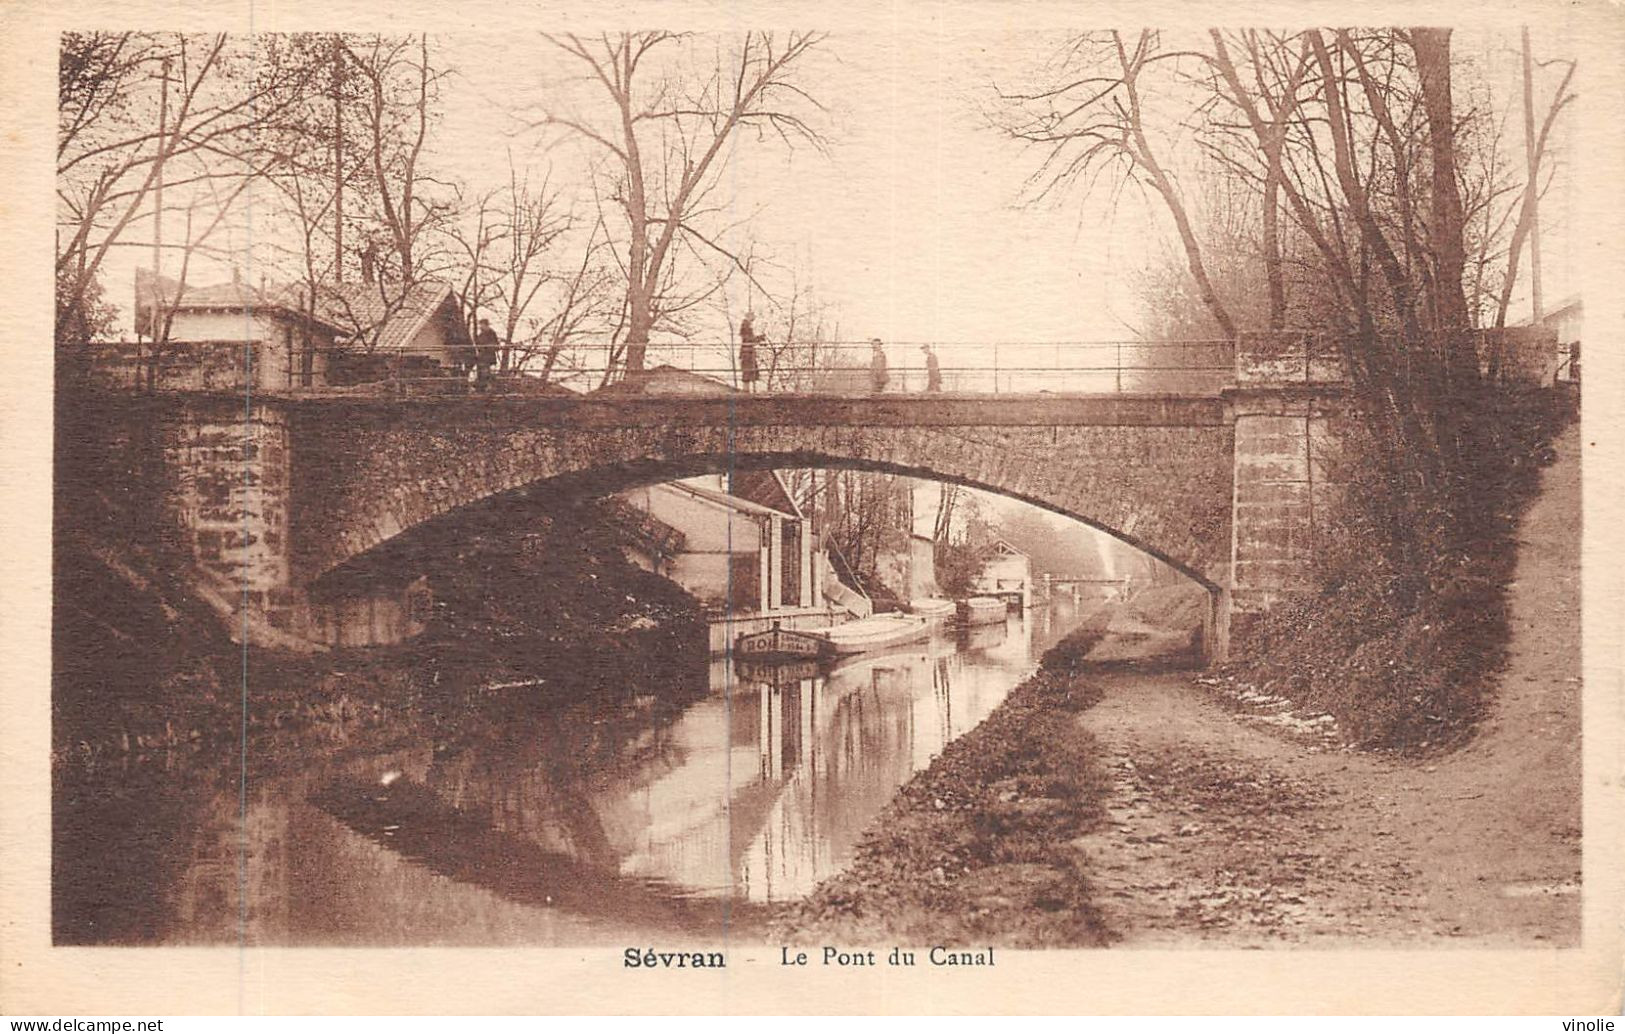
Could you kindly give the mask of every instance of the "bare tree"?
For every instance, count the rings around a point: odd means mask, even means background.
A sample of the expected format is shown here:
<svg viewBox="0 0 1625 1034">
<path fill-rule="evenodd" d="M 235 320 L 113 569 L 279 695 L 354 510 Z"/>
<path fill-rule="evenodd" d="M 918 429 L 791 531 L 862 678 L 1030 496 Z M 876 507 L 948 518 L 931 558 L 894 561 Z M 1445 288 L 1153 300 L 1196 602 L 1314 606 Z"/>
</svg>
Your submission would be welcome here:
<svg viewBox="0 0 1625 1034">
<path fill-rule="evenodd" d="M 910 480 L 902 476 L 874 471 L 837 470 L 827 472 L 825 479 L 825 530 L 838 570 L 856 582 L 855 586 L 872 597 L 884 595 L 890 591 L 883 583 L 879 562 L 883 553 L 905 549 L 912 518 Z"/>
<path fill-rule="evenodd" d="M 151 230 L 155 256 L 169 248 L 161 237 L 171 211 L 162 200 L 165 187 L 185 200 L 175 211 L 195 213 L 201 188 L 226 210 L 243 196 L 247 182 L 270 174 L 277 162 L 258 147 L 257 131 L 279 120 L 312 89 L 317 70 L 293 53 L 265 45 L 262 39 L 162 33 L 64 33 L 60 51 L 57 167 L 58 227 L 56 266 L 58 285 L 57 335 L 82 324 L 89 291 L 112 248 L 149 246 L 133 237 L 142 227 Z"/>
<path fill-rule="evenodd" d="M 1433 264 L 1428 303 L 1435 337 L 1446 343 L 1454 372 L 1470 374 L 1476 370 L 1476 357 L 1458 344 L 1467 340 L 1462 332 L 1469 327 L 1463 283 L 1465 268 L 1465 224 L 1456 163 L 1456 127 L 1452 83 L 1450 29 L 1414 28 L 1409 31 L 1426 118 L 1431 177 L 1429 237 Z"/>
<path fill-rule="evenodd" d="M 461 276 L 457 291 L 463 322 L 470 335 L 474 334 L 480 314 L 493 308 L 497 300 L 497 270 L 494 264 L 501 260 L 496 254 L 503 236 L 500 190 L 492 190 L 478 197 L 472 205 L 464 205 L 460 220 L 448 229 L 448 233 L 460 251 Z M 506 350 L 504 350 L 502 367 L 506 368 Z"/>
<path fill-rule="evenodd" d="M 773 309 L 773 318 L 758 324 L 762 339 L 757 346 L 758 362 L 767 391 L 806 391 L 818 389 L 822 379 L 841 366 L 843 359 L 836 342 L 835 323 L 828 306 L 818 301 L 813 290 L 803 285 L 799 277 L 793 276 L 780 301 L 768 300 Z"/>
<path fill-rule="evenodd" d="M 997 92 L 1002 105 L 993 110 L 993 124 L 1010 138 L 1039 149 L 1042 162 L 1030 181 L 1040 198 L 1080 182 L 1093 186 L 1103 174 L 1119 177 L 1113 191 L 1128 183 L 1154 191 L 1171 217 L 1202 300 L 1225 336 L 1233 336 L 1236 328 L 1227 306 L 1215 290 L 1181 189 L 1152 142 L 1141 85 L 1155 71 L 1191 55 L 1164 47 L 1161 33 L 1142 30 L 1129 42 L 1116 30 L 1103 33 L 1087 33 L 1069 40 L 1034 89 Z"/>
<path fill-rule="evenodd" d="M 464 221 L 452 231 L 466 262 L 460 295 L 469 332 L 472 336 L 480 311 L 495 311 L 501 330 L 500 369 L 517 368 L 530 352 L 520 333 L 542 291 L 560 277 L 543 262 L 551 250 L 572 228 L 573 220 L 557 188 L 546 177 L 537 187 L 516 167 L 510 153 L 508 185 L 480 198 Z M 576 302 L 569 285 L 562 285 L 565 308 Z M 584 256 L 592 256 L 595 241 L 587 240 Z"/>
<path fill-rule="evenodd" d="M 575 268 L 553 277 L 553 283 L 558 289 L 545 316 L 532 318 L 527 343 L 516 349 L 516 361 L 520 368 L 530 368 L 546 384 L 562 365 L 582 365 L 567 362 L 573 358 L 571 350 L 588 338 L 613 341 L 617 339 L 625 318 L 624 296 L 616 291 L 621 282 L 618 269 L 604 258 L 612 250 L 601 222 L 594 222 Z M 606 381 L 613 369 L 613 363 L 608 363 L 603 375 Z"/>
<path fill-rule="evenodd" d="M 433 63 L 428 35 L 409 36 L 360 36 L 343 38 L 347 75 L 355 79 L 358 129 L 356 144 L 366 171 L 364 199 L 374 220 L 382 227 L 387 248 L 378 280 L 392 279 L 409 285 L 440 271 L 447 257 L 430 249 L 453 211 L 444 184 L 425 168 L 424 153 L 432 128 L 438 124 L 441 85 L 448 72 Z"/>
<path fill-rule="evenodd" d="M 352 332 L 344 344 L 361 356 L 375 353 L 382 331 L 413 297 L 418 285 L 449 275 L 457 259 L 449 230 L 457 214 L 456 190 L 429 167 L 428 149 L 441 116 L 441 88 L 449 72 L 437 63 L 432 40 L 427 35 L 308 34 L 289 38 L 289 47 L 300 46 L 316 69 L 316 85 L 278 138 L 277 145 L 297 157 L 279 183 L 290 219 L 304 243 L 297 257 L 312 313 L 320 311 Z M 358 283 L 346 275 L 358 266 L 361 273 Z"/>
<path fill-rule="evenodd" d="M 345 193 L 359 194 L 366 170 L 353 144 L 359 134 L 344 132 L 345 113 L 355 111 L 357 81 L 346 77 L 343 37 L 333 34 L 297 34 L 270 38 L 271 44 L 301 51 L 304 60 L 318 69 L 316 86 L 277 124 L 269 125 L 259 135 L 263 148 L 277 156 L 277 171 L 269 180 L 277 188 L 276 233 L 267 235 L 271 248 L 282 250 L 292 281 L 298 285 L 296 301 L 305 317 L 301 338 L 300 379 L 308 382 L 314 362 L 312 323 L 336 302 L 335 287 L 345 279 L 343 205 Z"/>
<path fill-rule="evenodd" d="M 994 517 L 977 497 L 967 493 L 955 486 L 944 485 L 945 507 L 951 511 L 945 520 L 940 509 L 938 521 L 940 533 L 934 542 L 933 558 L 937 584 L 950 597 L 961 597 L 971 594 L 982 571 L 990 548 L 999 535 L 999 528 Z"/>
<path fill-rule="evenodd" d="M 1471 450 L 1458 416 L 1460 400 L 1479 390 L 1480 362 L 1473 334 L 1481 288 L 1467 289 L 1484 281 L 1504 220 L 1495 218 L 1508 191 L 1497 170 L 1496 136 L 1488 105 L 1458 107 L 1455 82 L 1474 70 L 1453 56 L 1448 30 L 1390 29 L 1220 33 L 1175 46 L 1156 34 L 1080 36 L 1067 41 L 1029 90 L 999 92 L 994 125 L 1042 154 L 1032 183 L 1040 197 L 1070 188 L 1142 188 L 1170 214 L 1194 289 L 1223 335 L 1245 328 L 1278 329 L 1294 324 L 1330 331 L 1357 386 L 1356 396 L 1400 479 L 1431 486 L 1464 476 Z M 1263 321 L 1249 319 L 1244 285 L 1219 296 L 1211 269 L 1252 262 L 1213 218 L 1230 218 L 1232 205 L 1209 206 L 1199 224 L 1188 185 L 1216 178 L 1242 184 L 1250 203 L 1268 304 Z M 1514 231 L 1500 290 L 1505 297 L 1517 275 L 1513 258 L 1532 231 L 1533 202 L 1542 188 L 1538 172 L 1526 178 L 1524 234 Z M 1565 75 L 1529 152 L 1537 166 L 1551 126 L 1568 98 Z M 1203 148 L 1178 150 L 1177 173 L 1156 141 L 1191 135 Z M 1147 102 L 1154 73 L 1158 104 Z"/>
<path fill-rule="evenodd" d="M 1523 32 L 1523 98 L 1527 172 L 1512 238 L 1507 255 L 1507 266 L 1497 306 L 1494 325 L 1501 328 L 1505 325 L 1522 253 L 1526 244 L 1530 247 L 1533 268 L 1532 293 L 1533 318 L 1542 316 L 1538 264 L 1538 200 L 1544 189 L 1540 183 L 1541 167 L 1547 151 L 1551 132 L 1560 113 L 1576 96 L 1569 88 L 1576 69 L 1575 61 L 1553 62 L 1564 67 L 1564 72 L 1540 122 L 1538 134 L 1535 129 L 1534 71 L 1528 32 L 1526 27 Z"/>
<path fill-rule="evenodd" d="M 352 331 L 345 345 L 364 356 L 376 351 L 381 332 L 411 299 L 415 285 L 448 274 L 454 258 L 446 231 L 455 215 L 455 191 L 428 168 L 425 152 L 440 118 L 440 88 L 448 72 L 437 65 L 427 35 L 339 34 L 297 37 L 317 69 L 317 85 L 279 143 L 300 157 L 280 186 L 304 245 L 300 259 L 313 313 L 320 311 Z M 361 283 L 346 283 L 352 258 L 362 271 Z M 360 246 L 344 247 L 345 236 Z"/>
<path fill-rule="evenodd" d="M 938 507 L 933 530 L 933 542 L 940 543 L 948 541 L 954 527 L 954 519 L 956 507 L 963 491 L 962 487 L 951 482 L 943 481 L 939 483 L 939 494 Z"/>
<path fill-rule="evenodd" d="M 1268 327 L 1272 330 L 1284 329 L 1287 309 L 1286 281 L 1280 222 L 1281 197 L 1287 172 L 1285 162 L 1288 132 L 1299 106 L 1299 91 L 1308 71 L 1307 51 L 1300 52 L 1296 60 L 1287 57 L 1284 70 L 1276 58 L 1283 52 L 1282 38 L 1251 31 L 1241 33 L 1241 44 L 1252 65 L 1258 99 L 1243 85 L 1222 33 L 1212 29 L 1210 34 L 1214 55 L 1214 66 L 1220 79 L 1214 86 L 1217 93 L 1227 88 L 1246 121 L 1241 130 L 1255 134 L 1262 162 L 1260 227 L 1263 263 L 1269 296 Z M 1258 174 L 1230 160 L 1230 149 L 1210 147 L 1208 152 L 1245 179 Z M 1235 141 L 1235 135 L 1225 134 L 1222 139 L 1227 143 Z"/>
<path fill-rule="evenodd" d="M 822 139 L 809 119 L 821 108 L 797 77 L 822 35 L 795 32 L 782 39 L 770 33 L 748 32 L 707 59 L 691 38 L 664 31 L 583 36 L 544 34 L 545 41 L 579 67 L 579 81 L 596 100 L 581 111 L 549 110 L 539 122 L 586 142 L 597 153 L 606 185 L 599 198 L 617 217 L 604 219 L 624 281 L 624 321 L 609 359 L 631 371 L 642 370 L 650 335 L 711 295 L 726 276 L 746 270 L 739 254 L 727 241 L 726 205 L 715 197 L 734 145 L 751 132 L 758 140 L 771 135 L 789 147 L 801 143 L 822 147 Z M 720 267 L 701 276 L 686 276 L 677 268 L 683 256 Z"/>
</svg>

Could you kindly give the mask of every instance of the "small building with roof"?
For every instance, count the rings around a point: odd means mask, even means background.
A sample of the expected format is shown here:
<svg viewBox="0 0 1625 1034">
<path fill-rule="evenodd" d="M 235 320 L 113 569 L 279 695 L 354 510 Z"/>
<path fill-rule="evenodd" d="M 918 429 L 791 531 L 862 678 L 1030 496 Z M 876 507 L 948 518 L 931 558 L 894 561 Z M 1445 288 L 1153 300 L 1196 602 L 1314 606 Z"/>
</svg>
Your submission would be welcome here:
<svg viewBox="0 0 1625 1034">
<path fill-rule="evenodd" d="M 821 569 L 803 513 L 776 472 L 747 470 L 732 477 L 710 475 L 636 488 L 620 493 L 624 550 L 633 563 L 671 579 L 700 600 L 712 617 L 712 651 L 720 652 L 727 647 L 729 630 L 735 635 L 767 628 L 776 621 L 786 628 L 826 628 L 832 621 L 816 575 Z"/>
<path fill-rule="evenodd" d="M 344 329 L 333 370 L 333 382 L 341 384 L 375 380 L 393 372 L 405 377 L 455 376 L 472 361 L 472 343 L 455 293 L 449 283 L 428 280 L 406 285 L 392 285 L 380 282 L 350 283 L 326 286 L 318 293 L 318 306 L 325 320 Z"/>
<path fill-rule="evenodd" d="M 1554 374 L 1554 380 L 1560 383 L 1579 382 L 1581 359 L 1581 333 L 1584 315 L 1582 298 L 1577 294 L 1563 299 L 1543 315 L 1538 324 L 1551 330 L 1556 336 L 1556 360 L 1558 364 Z"/>
<path fill-rule="evenodd" d="M 103 366 L 115 376 L 127 375 L 147 387 L 195 390 L 239 390 L 246 384 L 270 393 L 325 381 L 329 358 L 346 329 L 309 307 L 301 291 L 284 287 L 255 287 L 237 279 L 223 284 L 184 286 L 173 279 L 157 278 L 143 268 L 136 276 L 136 342 L 108 344 Z"/>
<path fill-rule="evenodd" d="M 1028 554 L 1001 538 L 988 545 L 983 554 L 981 570 L 971 588 L 976 594 L 999 597 L 1020 604 L 1024 610 L 1031 605 L 1031 560 Z"/>
<path fill-rule="evenodd" d="M 247 383 L 266 392 L 359 384 L 391 376 L 430 377 L 455 375 L 470 357 L 471 340 L 451 285 L 429 280 L 401 287 L 372 282 L 319 286 L 313 305 L 306 285 L 250 285 L 235 277 L 230 283 L 193 286 L 138 270 L 136 281 L 136 327 L 140 340 L 113 358 L 144 368 L 142 384 L 163 388 L 234 391 Z"/>
<path fill-rule="evenodd" d="M 1490 347 L 1481 346 L 1481 354 L 1489 354 L 1499 377 L 1543 385 L 1571 384 L 1579 381 L 1583 303 L 1580 295 L 1571 295 L 1561 300 L 1535 320 L 1525 320 L 1501 330 L 1480 332 L 1490 336 Z"/>
</svg>

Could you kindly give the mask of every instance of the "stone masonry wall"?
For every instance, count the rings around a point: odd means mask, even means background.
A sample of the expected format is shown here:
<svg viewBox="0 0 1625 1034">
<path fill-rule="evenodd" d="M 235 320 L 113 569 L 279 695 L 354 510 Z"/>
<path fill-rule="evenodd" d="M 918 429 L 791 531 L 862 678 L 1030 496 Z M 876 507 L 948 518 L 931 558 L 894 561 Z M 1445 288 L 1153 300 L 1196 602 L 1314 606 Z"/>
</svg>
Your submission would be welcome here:
<svg viewBox="0 0 1625 1034">
<path fill-rule="evenodd" d="M 1345 416 L 1343 368 L 1329 341 L 1306 335 L 1245 335 L 1237 349 L 1237 386 L 1227 393 L 1235 424 L 1232 566 L 1224 637 L 1230 654 L 1244 654 L 1258 617 L 1288 596 L 1313 589 L 1314 543 L 1317 520 L 1324 521 L 1341 499 L 1342 487 L 1333 480 L 1340 422 Z"/>
<path fill-rule="evenodd" d="M 559 490 L 549 479 L 568 477 L 571 489 L 610 492 L 631 485 L 742 465 L 844 465 L 869 466 L 984 487 L 1035 502 L 1118 534 L 1202 578 L 1213 578 L 1230 555 L 1232 433 L 1215 406 L 1212 419 L 1195 426 L 1138 425 L 1076 426 L 967 425 L 947 426 L 845 424 L 834 414 L 825 425 L 659 426 L 514 426 L 524 421 L 446 419 L 429 426 L 406 421 L 334 420 L 330 414 L 296 413 L 293 419 L 293 558 L 297 574 L 309 580 L 407 531 L 453 520 L 459 508 L 478 505 L 493 496 Z"/>
<path fill-rule="evenodd" d="M 289 551 L 289 449 L 287 423 L 281 407 L 260 403 L 247 410 L 241 401 L 200 399 L 187 404 L 181 418 L 166 422 L 164 434 L 165 465 L 181 474 L 173 484 L 170 504 L 177 522 L 188 531 L 190 552 L 200 570 L 222 590 L 247 594 L 250 603 L 263 606 L 281 602 L 275 597 L 290 584 Z"/>
</svg>

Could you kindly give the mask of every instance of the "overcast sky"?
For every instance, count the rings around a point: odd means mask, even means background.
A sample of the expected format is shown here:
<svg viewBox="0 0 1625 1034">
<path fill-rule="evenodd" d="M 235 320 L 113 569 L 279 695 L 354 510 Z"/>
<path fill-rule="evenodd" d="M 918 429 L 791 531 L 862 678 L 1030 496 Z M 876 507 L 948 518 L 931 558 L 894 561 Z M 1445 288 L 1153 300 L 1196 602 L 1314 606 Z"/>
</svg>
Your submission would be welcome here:
<svg viewBox="0 0 1625 1034">
<path fill-rule="evenodd" d="M 838 313 L 843 338 L 897 341 L 1063 341 L 1123 339 L 1142 321 L 1135 279 L 1155 254 L 1172 248 L 1172 225 L 1162 208 L 1126 191 L 1113 208 L 1107 198 L 1068 194 L 1057 202 L 1032 203 L 1022 189 L 1034 157 L 987 127 L 977 108 L 991 98 L 993 84 L 1021 87 L 1061 36 L 1026 32 L 981 30 L 957 34 L 883 31 L 833 34 L 806 70 L 808 87 L 828 108 L 828 154 L 750 143 L 735 152 L 728 179 L 739 215 L 750 214 L 755 237 Z M 495 154 L 485 167 L 503 173 L 496 113 L 514 105 L 550 54 L 533 39 L 517 36 L 498 41 L 450 40 L 450 53 L 464 78 L 448 106 L 446 142 L 450 154 Z M 1518 87 L 1517 36 L 1457 32 L 1456 54 L 1481 59 L 1503 105 Z M 1547 299 L 1555 300 L 1571 289 L 1563 214 L 1565 176 L 1546 208 Z M 751 302 L 741 281 L 729 303 L 736 315 Z M 1508 145 L 1521 150 L 1521 129 L 1511 108 Z M 1555 43 L 1536 37 L 1539 56 L 1558 56 Z M 568 169 L 569 152 L 552 152 L 552 160 Z M 479 170 L 461 166 L 462 175 L 477 180 Z M 1465 95 L 1457 102 L 1464 110 L 1476 100 Z"/>
<path fill-rule="evenodd" d="M 994 76 L 1034 51 L 1034 36 L 892 34 L 876 32 L 832 36 L 808 67 L 810 91 L 827 107 L 828 152 L 747 141 L 735 153 L 726 180 L 737 215 L 751 215 L 754 237 L 838 315 L 843 338 L 901 340 L 1065 340 L 1126 337 L 1122 321 L 1136 312 L 1127 285 L 1110 270 L 1144 262 L 1145 224 L 1138 218 L 1085 225 L 1082 204 L 1035 209 L 1019 204 L 1026 160 L 1015 146 L 987 129 L 976 111 Z M 513 144 L 523 155 L 532 136 L 504 137 L 498 113 L 522 101 L 529 69 L 551 59 L 549 51 L 530 38 L 501 41 L 452 40 L 450 53 L 464 78 L 448 101 L 446 155 L 487 155 L 484 176 L 505 174 L 501 147 Z M 566 169 L 580 156 L 558 149 L 545 157 Z M 738 312 L 751 303 L 742 279 L 735 292 Z M 483 174 L 478 168 L 459 169 L 472 181 Z"/>
<path fill-rule="evenodd" d="M 807 68 L 806 86 L 827 108 L 828 153 L 745 141 L 733 155 L 724 184 L 736 216 L 749 216 L 753 237 L 829 308 L 845 340 L 880 337 L 890 341 L 1075 341 L 1124 339 L 1141 322 L 1135 280 L 1155 252 L 1170 248 L 1171 227 L 1164 211 L 1127 192 L 1114 210 L 1103 197 L 1065 196 L 1059 204 L 1023 203 L 1023 182 L 1033 158 L 986 127 L 976 108 L 990 97 L 992 84 L 1016 85 L 1056 38 L 1027 32 L 935 34 L 914 27 L 908 33 L 884 31 L 833 34 Z M 505 180 L 507 148 L 534 165 L 534 179 L 550 161 L 555 185 L 579 176 L 581 154 L 564 147 L 538 154 L 536 133 L 517 133 L 512 111 L 523 104 L 560 60 L 533 32 L 500 36 L 440 36 L 442 60 L 459 72 L 445 87 L 445 117 L 436 141 L 436 164 L 477 191 Z M 1571 289 L 1562 211 L 1567 199 L 1564 178 L 1545 211 L 1546 295 L 1554 301 Z M 145 254 L 127 248 L 108 278 L 114 302 L 127 306 L 131 269 Z M 726 298 L 730 324 L 748 307 L 763 308 L 740 277 Z M 1515 84 L 1516 37 L 1501 37 L 1492 67 Z M 1458 33 L 1457 52 L 1483 51 L 1487 39 Z"/>
</svg>

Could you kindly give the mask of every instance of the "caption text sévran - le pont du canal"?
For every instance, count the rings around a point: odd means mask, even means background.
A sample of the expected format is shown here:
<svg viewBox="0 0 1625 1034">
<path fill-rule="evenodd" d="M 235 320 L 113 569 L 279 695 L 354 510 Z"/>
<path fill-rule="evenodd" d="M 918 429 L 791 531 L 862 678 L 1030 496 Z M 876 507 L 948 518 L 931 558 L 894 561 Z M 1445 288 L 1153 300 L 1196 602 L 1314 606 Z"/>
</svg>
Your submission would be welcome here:
<svg viewBox="0 0 1625 1034">
<path fill-rule="evenodd" d="M 844 968 L 916 966 L 922 958 L 929 966 L 995 966 L 994 949 L 990 946 L 973 950 L 953 949 L 935 945 L 928 949 L 904 949 L 895 947 L 882 954 L 880 949 L 842 949 L 828 946 L 807 950 L 793 950 L 786 946 L 780 948 L 779 965 L 794 967 L 818 966 Z M 626 948 L 623 953 L 623 968 L 696 969 L 727 968 L 726 953 L 715 951 L 660 951 L 653 948 Z"/>
</svg>

